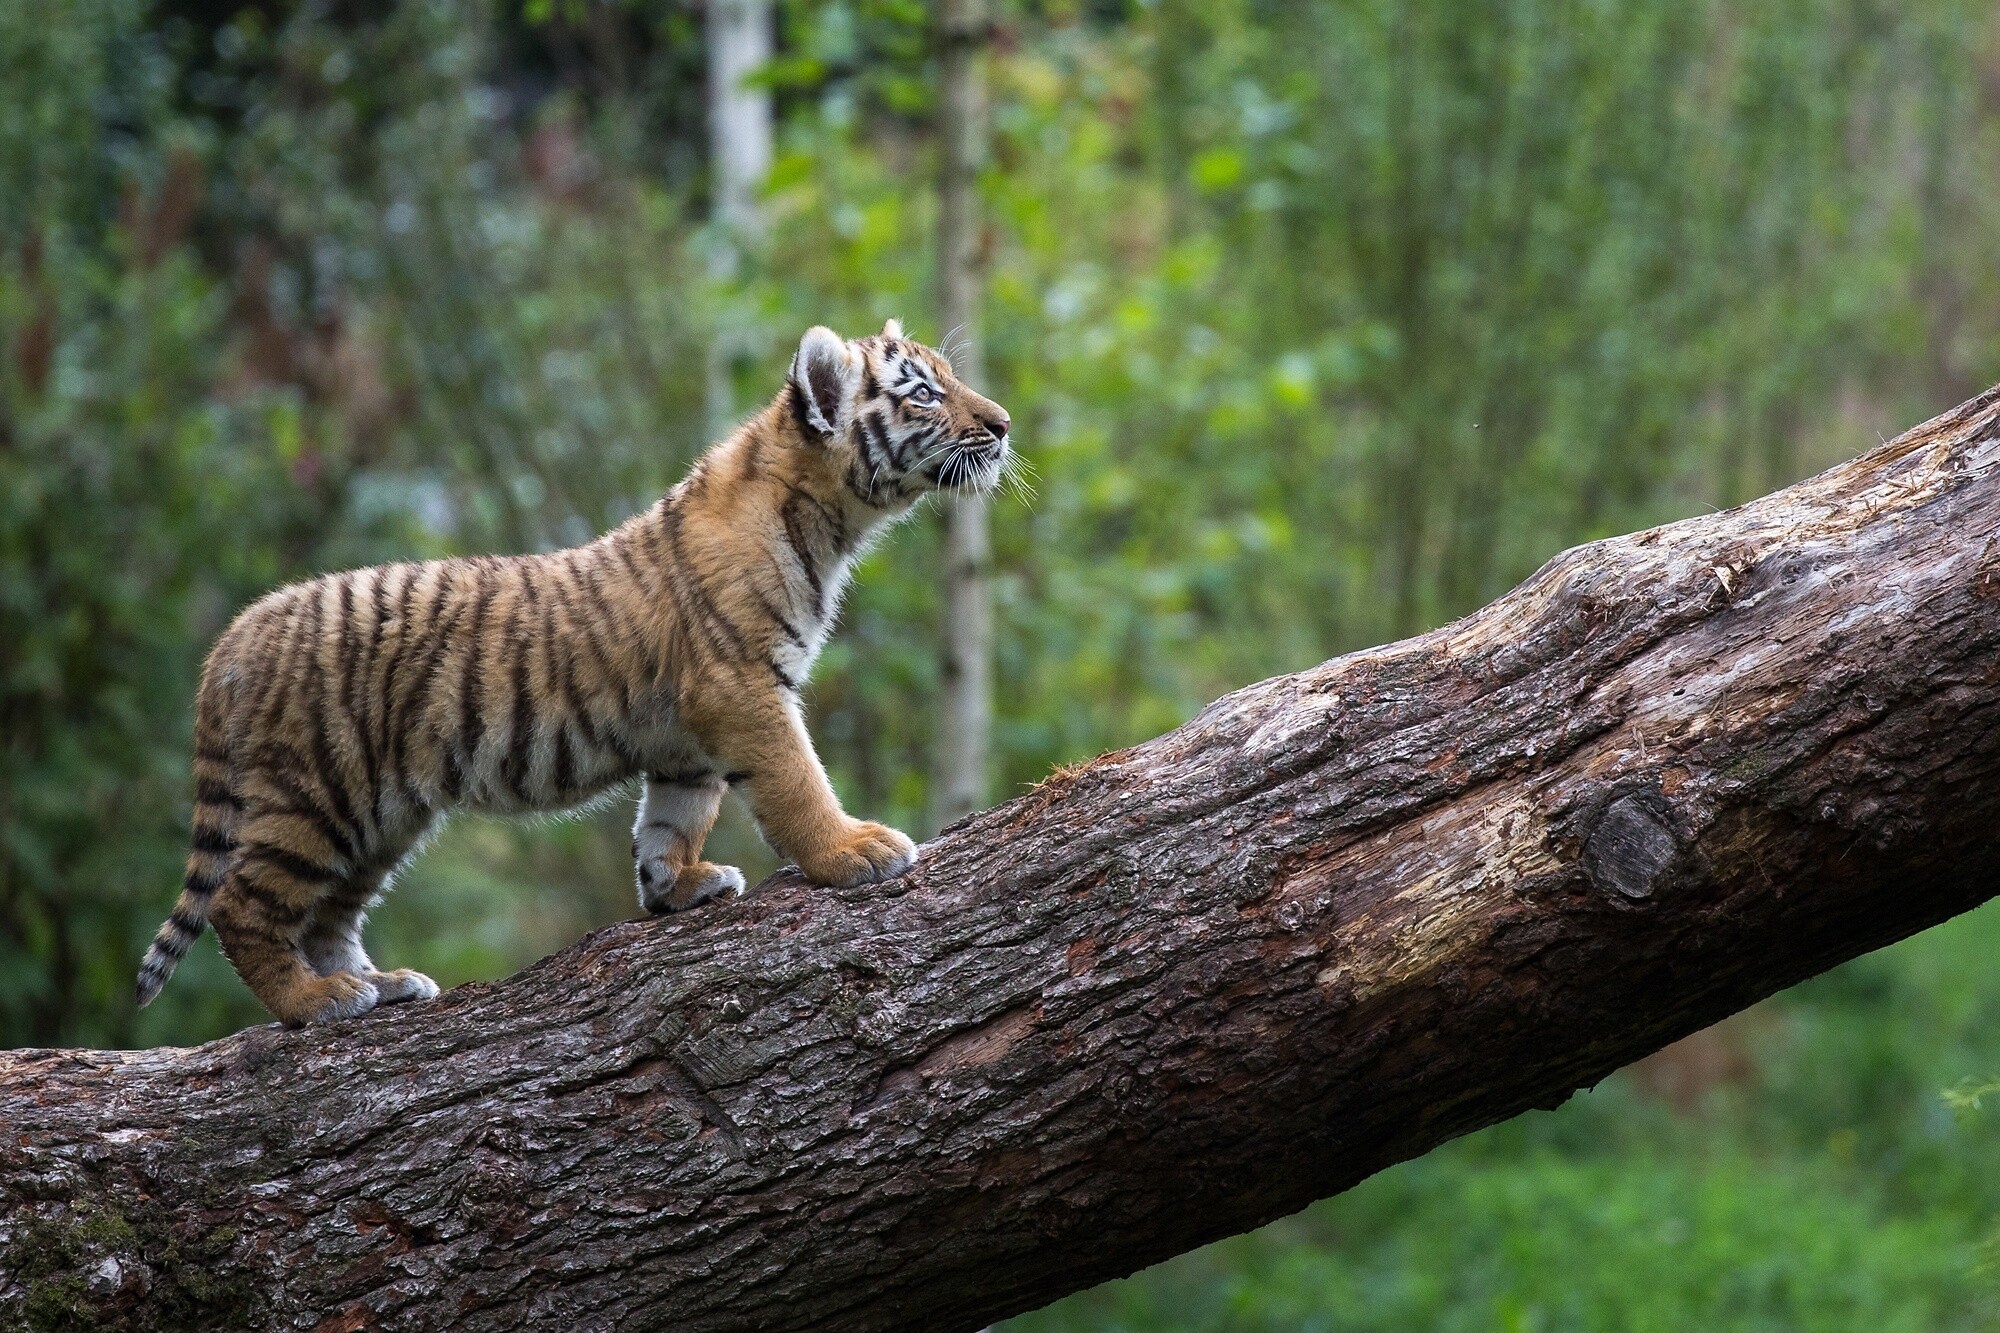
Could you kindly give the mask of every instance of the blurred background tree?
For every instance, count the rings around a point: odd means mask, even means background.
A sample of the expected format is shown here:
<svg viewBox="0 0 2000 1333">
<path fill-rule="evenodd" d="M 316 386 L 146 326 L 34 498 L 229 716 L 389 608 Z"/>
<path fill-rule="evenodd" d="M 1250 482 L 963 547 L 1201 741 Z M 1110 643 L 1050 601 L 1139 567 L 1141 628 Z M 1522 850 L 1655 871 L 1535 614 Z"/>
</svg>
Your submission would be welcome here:
<svg viewBox="0 0 2000 1333">
<path fill-rule="evenodd" d="M 1231 687 L 1441 622 L 1501 592 L 1562 546 L 1758 495 L 1959 401 L 2000 375 L 2000 24 L 1972 2 L 1444 0 L 987 0 L 986 150 L 976 174 L 983 369 L 1040 481 L 993 506 L 993 793 L 1005 796 L 1057 764 L 1156 734 Z M 280 581 L 383 558 L 570 544 L 650 502 L 726 420 L 769 397 L 804 326 L 870 332 L 891 314 L 936 341 L 940 25 L 916 0 L 267 0 L 57 0 L 0 6 L 0 1044 L 197 1042 L 262 1017 L 209 944 L 144 1016 L 128 1000 L 137 955 L 172 899 L 186 830 L 189 703 L 200 656 L 235 609 Z M 1021 1328 L 1984 1328 L 1999 1322 L 2000 1130 L 1990 1114 L 1953 1117 L 1939 1090 L 2000 1068 L 2000 918 L 1989 909 L 1808 985 L 1617 1077 L 1592 1094 L 1430 1155 L 1293 1220 L 1027 1317 Z M 461 820 L 410 870 L 373 927 L 380 955 L 453 982 L 502 974 L 632 909 L 624 809 L 531 828 Z M 871 556 L 810 694 L 815 731 L 849 805 L 916 828 L 934 807 L 944 535 L 931 515 Z M 737 156 L 712 113 L 729 97 L 770 122 L 769 167 Z M 756 875 L 772 862 L 733 811 L 718 849 Z M 713 51 L 749 74 L 711 84 Z"/>
</svg>

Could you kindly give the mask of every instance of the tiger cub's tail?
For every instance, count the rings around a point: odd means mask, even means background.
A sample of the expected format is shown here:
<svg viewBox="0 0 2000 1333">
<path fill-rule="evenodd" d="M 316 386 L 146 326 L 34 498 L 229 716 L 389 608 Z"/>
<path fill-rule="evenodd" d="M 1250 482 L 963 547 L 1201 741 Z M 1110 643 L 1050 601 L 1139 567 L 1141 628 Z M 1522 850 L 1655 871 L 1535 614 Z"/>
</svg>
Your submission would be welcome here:
<svg viewBox="0 0 2000 1333">
<path fill-rule="evenodd" d="M 240 808 L 230 781 L 229 754 L 221 687 L 206 674 L 197 695 L 193 772 L 195 789 L 191 848 L 186 864 L 183 889 L 170 915 L 159 929 L 139 968 L 136 986 L 137 1006 L 143 1008 L 155 998 L 208 923 L 209 903 L 227 873 L 236 843 L 235 827 Z"/>
</svg>

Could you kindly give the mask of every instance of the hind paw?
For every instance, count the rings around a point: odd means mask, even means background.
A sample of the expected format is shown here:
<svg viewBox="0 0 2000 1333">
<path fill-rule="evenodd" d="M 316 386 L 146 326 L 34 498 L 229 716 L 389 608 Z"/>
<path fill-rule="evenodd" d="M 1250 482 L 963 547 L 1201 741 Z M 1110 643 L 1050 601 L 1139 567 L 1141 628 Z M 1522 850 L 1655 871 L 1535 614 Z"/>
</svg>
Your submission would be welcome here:
<svg viewBox="0 0 2000 1333">
<path fill-rule="evenodd" d="M 341 972 L 324 977 L 314 977 L 310 983 L 300 986 L 296 995 L 279 1010 L 274 1009 L 285 1024 L 293 1027 L 335 1021 L 356 1016 L 372 1009 L 380 1002 L 381 995 L 373 982 L 351 973 Z"/>
<path fill-rule="evenodd" d="M 376 988 L 379 994 L 379 1003 L 386 1004 L 434 999 L 440 994 L 440 986 L 427 975 L 405 968 L 370 974 L 368 979 Z"/>
</svg>

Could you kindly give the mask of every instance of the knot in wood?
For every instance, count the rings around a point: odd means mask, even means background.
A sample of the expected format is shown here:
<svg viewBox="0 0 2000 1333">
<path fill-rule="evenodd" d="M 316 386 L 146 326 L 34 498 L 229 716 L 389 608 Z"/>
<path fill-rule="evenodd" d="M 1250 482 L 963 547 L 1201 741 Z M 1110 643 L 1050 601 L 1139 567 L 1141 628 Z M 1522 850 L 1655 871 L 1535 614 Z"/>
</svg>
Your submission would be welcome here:
<svg viewBox="0 0 2000 1333">
<path fill-rule="evenodd" d="M 1594 886 L 1601 891 L 1635 902 L 1649 898 L 1665 879 L 1679 851 L 1678 839 L 1649 802 L 1634 794 L 1623 795 L 1606 808 L 1584 843 L 1581 865 Z"/>
</svg>

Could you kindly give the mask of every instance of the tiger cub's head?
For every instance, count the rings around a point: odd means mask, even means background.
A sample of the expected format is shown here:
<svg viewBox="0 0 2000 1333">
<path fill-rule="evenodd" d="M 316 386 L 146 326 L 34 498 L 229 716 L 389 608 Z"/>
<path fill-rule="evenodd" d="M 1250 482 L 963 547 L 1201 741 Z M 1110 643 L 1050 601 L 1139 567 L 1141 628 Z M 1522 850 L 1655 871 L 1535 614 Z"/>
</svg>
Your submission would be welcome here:
<svg viewBox="0 0 2000 1333">
<path fill-rule="evenodd" d="M 943 354 L 904 337 L 899 322 L 890 320 L 880 335 L 847 341 L 823 326 L 806 332 L 787 375 L 791 409 L 807 439 L 828 451 L 827 463 L 842 470 L 847 485 L 863 500 L 880 508 L 903 508 L 926 492 L 941 489 L 989 490 L 996 484 L 1008 459 L 1009 416 L 1005 410 L 960 382 Z"/>
</svg>

